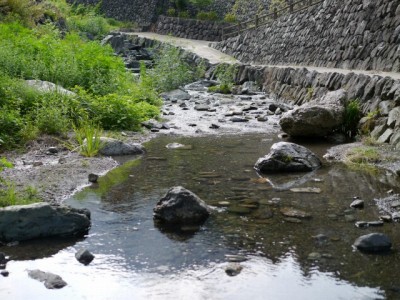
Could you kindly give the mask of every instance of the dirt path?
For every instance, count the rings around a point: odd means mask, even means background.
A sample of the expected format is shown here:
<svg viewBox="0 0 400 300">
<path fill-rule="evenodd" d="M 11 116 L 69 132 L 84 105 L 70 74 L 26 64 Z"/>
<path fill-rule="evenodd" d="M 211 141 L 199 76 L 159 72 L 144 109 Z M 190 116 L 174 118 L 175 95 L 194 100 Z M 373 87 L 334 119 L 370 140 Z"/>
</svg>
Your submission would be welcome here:
<svg viewBox="0 0 400 300">
<path fill-rule="evenodd" d="M 194 53 L 204 58 L 209 60 L 212 64 L 225 62 L 226 63 L 240 63 L 240 61 L 209 46 L 212 42 L 180 38 L 169 36 L 167 36 L 149 32 L 135 32 L 134 35 L 164 42 L 177 46 Z M 384 77 L 388 76 L 394 79 L 400 79 L 400 73 L 388 72 L 357 70 L 351 70 L 335 68 L 331 68 L 307 66 L 281 65 L 261 65 L 268 67 L 275 67 L 284 68 L 288 67 L 296 69 L 302 68 L 306 68 L 311 71 L 316 71 L 320 73 L 329 73 L 334 72 L 342 74 L 347 74 L 352 72 L 356 74 L 364 74 L 370 76 L 378 75 Z"/>
<path fill-rule="evenodd" d="M 131 34 L 136 36 L 142 37 L 168 43 L 182 48 L 185 50 L 192 52 L 198 55 L 203 58 L 208 59 L 211 64 L 224 63 L 230 63 L 232 64 L 241 62 L 230 56 L 210 47 L 209 45 L 210 41 L 203 41 L 195 40 L 180 38 L 169 36 L 148 32 L 135 32 Z"/>
</svg>

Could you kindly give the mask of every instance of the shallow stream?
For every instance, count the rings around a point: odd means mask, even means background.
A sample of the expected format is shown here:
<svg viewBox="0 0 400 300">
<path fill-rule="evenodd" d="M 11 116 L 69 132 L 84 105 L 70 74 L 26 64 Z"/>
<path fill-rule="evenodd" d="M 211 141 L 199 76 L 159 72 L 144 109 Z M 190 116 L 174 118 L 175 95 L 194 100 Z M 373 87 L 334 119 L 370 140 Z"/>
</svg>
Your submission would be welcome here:
<svg viewBox="0 0 400 300">
<path fill-rule="evenodd" d="M 128 162 L 101 178 L 98 183 L 77 194 L 65 202 L 76 207 L 86 207 L 92 211 L 92 229 L 84 240 L 33 242 L 1 248 L 12 260 L 6 265 L 11 276 L 0 279 L 0 296 L 10 299 L 257 299 L 400 299 L 400 232 L 398 223 L 385 223 L 383 227 L 356 228 L 355 221 L 378 221 L 380 214 L 373 198 L 386 197 L 388 189 L 398 192 L 400 183 L 386 174 L 371 174 L 350 170 L 340 165 L 327 165 L 313 173 L 260 176 L 252 167 L 258 158 L 267 154 L 271 145 L 278 140 L 274 137 L 261 134 L 244 135 L 216 136 L 196 138 L 186 137 L 162 136 L 146 144 L 147 153 L 144 157 Z M 151 210 L 169 188 L 178 185 L 184 186 L 214 207 L 212 215 L 197 232 L 184 227 L 180 232 L 171 232 L 154 224 Z M 353 249 L 352 244 L 357 237 L 371 232 L 382 232 L 390 236 L 394 246 L 392 252 L 386 255 L 367 255 Z M 29 279 L 27 269 L 38 269 L 60 275 L 69 285 L 60 290 L 47 290 L 42 283 Z M 95 256 L 95 260 L 87 267 L 75 261 L 74 253 L 81 248 L 88 248 Z M 238 260 L 243 268 L 239 275 L 230 278 L 224 271 L 230 260 Z M 298 209 L 312 216 L 306 219 L 286 218 L 281 210 Z M 349 205 L 357 195 L 366 202 L 363 210 L 350 209 Z M 303 144 L 322 157 L 329 145 Z M 187 150 L 168 150 L 165 145 L 176 142 L 192 146 Z M 308 193 L 292 192 L 291 188 L 313 187 Z"/>
</svg>

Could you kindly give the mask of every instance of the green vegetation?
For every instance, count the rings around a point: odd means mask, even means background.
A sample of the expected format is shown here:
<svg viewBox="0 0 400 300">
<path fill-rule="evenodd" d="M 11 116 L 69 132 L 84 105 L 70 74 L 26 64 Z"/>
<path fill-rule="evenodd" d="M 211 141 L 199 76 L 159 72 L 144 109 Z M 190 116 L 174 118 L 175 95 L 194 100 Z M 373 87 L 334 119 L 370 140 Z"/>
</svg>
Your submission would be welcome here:
<svg viewBox="0 0 400 300">
<path fill-rule="evenodd" d="M 373 173 L 377 172 L 377 168 L 376 168 L 375 164 L 380 162 L 380 157 L 379 153 L 375 148 L 362 146 L 363 147 L 357 147 L 350 150 L 346 154 L 346 156 L 344 161 L 346 165 L 353 169 L 365 171 Z"/>
<path fill-rule="evenodd" d="M 237 22 L 237 18 L 234 14 L 230 13 L 227 13 L 224 17 L 224 22 L 230 23 L 234 23 Z"/>
<path fill-rule="evenodd" d="M 160 100 L 158 93 L 173 89 L 196 79 L 204 73 L 204 66 L 194 68 L 181 59 L 181 52 L 176 48 L 169 48 L 164 51 L 160 51 L 154 69 L 146 70 L 143 65 L 141 80 L 136 79 L 127 71 L 121 58 L 114 56 L 111 46 L 103 46 L 97 41 L 118 23 L 98 15 L 98 7 L 77 5 L 71 6 L 63 0 L 45 0 L 38 2 L 31 0 L 0 0 L 0 151 L 17 147 L 43 133 L 62 136 L 74 129 L 78 135 L 84 120 L 92 120 L 102 130 L 138 130 L 142 121 L 159 116 Z M 41 91 L 27 84 L 26 79 L 33 79 L 52 82 L 73 92 L 69 94 L 56 91 Z M 85 149 L 86 155 L 93 155 L 94 149 Z"/>
<path fill-rule="evenodd" d="M 41 202 L 37 195 L 38 193 L 37 189 L 31 186 L 27 187 L 23 192 L 17 192 L 16 188 L 14 183 L 6 182 L 1 184 L 2 188 L 0 190 L 0 207 L 4 207 L 12 205 L 20 205 L 29 204 L 37 202 Z"/>
<path fill-rule="evenodd" d="M 227 94 L 231 93 L 235 80 L 236 72 L 237 74 L 237 69 L 235 65 L 229 64 L 221 64 L 219 65 L 218 65 L 214 73 L 214 74 L 217 78 L 220 84 L 216 86 L 212 87 L 211 86 L 208 90 L 211 92 L 215 92 L 220 93 Z"/>
<path fill-rule="evenodd" d="M 92 122 L 86 120 L 77 126 L 74 126 L 75 137 L 79 145 L 79 150 L 81 154 L 87 157 L 92 157 L 97 155 L 102 146 L 101 140 L 100 139 L 102 135 L 102 130 L 99 125 L 95 124 Z"/>
<path fill-rule="evenodd" d="M 218 20 L 218 16 L 216 12 L 212 11 L 209 12 L 201 11 L 197 14 L 196 19 L 203 20 L 214 21 Z"/>
<path fill-rule="evenodd" d="M 142 86 L 149 89 L 153 89 L 159 92 L 171 90 L 178 88 L 178 87 L 191 82 L 200 77 L 204 74 L 204 65 L 200 64 L 199 66 L 193 67 L 183 60 L 181 58 L 181 49 L 174 47 L 167 47 L 165 50 L 158 54 L 155 66 L 151 69 L 147 70 L 143 63 L 141 67 L 141 74 Z"/>
<path fill-rule="evenodd" d="M 358 130 L 357 126 L 359 121 L 361 117 L 361 113 L 360 104 L 358 100 L 356 99 L 357 100 L 352 100 L 348 102 L 345 108 L 344 119 L 343 127 L 342 128 L 342 132 L 348 136 L 348 137 L 353 138 L 356 136 Z"/>
<path fill-rule="evenodd" d="M 0 172 L 5 168 L 13 168 L 13 164 L 6 159 L 5 157 L 1 157 L 0 160 Z"/>
</svg>

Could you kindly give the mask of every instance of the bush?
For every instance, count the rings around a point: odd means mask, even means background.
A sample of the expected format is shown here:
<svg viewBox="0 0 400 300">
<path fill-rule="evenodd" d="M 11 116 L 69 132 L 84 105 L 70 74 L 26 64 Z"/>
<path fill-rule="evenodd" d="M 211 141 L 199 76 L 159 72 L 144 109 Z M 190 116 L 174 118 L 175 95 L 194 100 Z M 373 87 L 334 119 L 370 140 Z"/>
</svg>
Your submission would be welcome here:
<svg viewBox="0 0 400 300">
<path fill-rule="evenodd" d="M 233 23 L 237 22 L 237 19 L 235 15 L 231 13 L 227 13 L 224 17 L 224 22 L 231 23 Z"/>
<path fill-rule="evenodd" d="M 202 11 L 198 13 L 196 17 L 197 19 L 202 20 L 215 21 L 219 18 L 218 17 L 217 13 L 213 11 L 207 12 Z"/>
<path fill-rule="evenodd" d="M 20 115 L 18 110 L 14 110 L 3 107 L 0 111 L 0 139 L 2 142 L 0 147 L 4 149 L 9 149 L 13 147 L 18 144 L 21 140 L 21 131 L 23 128 L 23 121 Z"/>
<path fill-rule="evenodd" d="M 147 70 L 142 64 L 142 70 L 141 74 L 142 86 L 154 89 L 160 92 L 169 91 L 178 88 L 178 87 L 191 82 L 198 78 L 201 71 L 202 66 L 192 67 L 181 58 L 179 49 L 175 47 L 167 47 L 161 51 L 156 59 L 155 65 L 153 69 Z"/>
<path fill-rule="evenodd" d="M 178 17 L 183 18 L 189 18 L 190 16 L 188 11 L 179 11 L 178 13 Z"/>
<path fill-rule="evenodd" d="M 167 16 L 171 17 L 175 17 L 176 15 L 176 10 L 173 8 L 169 8 L 166 13 L 167 15 Z"/>
</svg>

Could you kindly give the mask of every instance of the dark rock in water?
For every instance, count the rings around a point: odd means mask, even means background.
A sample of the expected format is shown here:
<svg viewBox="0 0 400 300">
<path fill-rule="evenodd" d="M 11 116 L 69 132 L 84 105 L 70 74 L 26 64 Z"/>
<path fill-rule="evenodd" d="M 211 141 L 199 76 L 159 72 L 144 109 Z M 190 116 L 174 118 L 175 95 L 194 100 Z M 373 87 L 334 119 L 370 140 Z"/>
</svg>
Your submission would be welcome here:
<svg viewBox="0 0 400 300">
<path fill-rule="evenodd" d="M 354 246 L 359 250 L 365 252 L 376 253 L 388 251 L 392 248 L 392 243 L 390 239 L 387 235 L 380 233 L 372 233 L 370 234 L 364 235 L 356 239 L 355 243 L 354 241 Z"/>
<path fill-rule="evenodd" d="M 51 205 L 48 203 L 36 203 L 28 205 L 11 206 L 0 209 L 0 241 L 7 242 L 28 240 L 32 239 L 55 236 L 82 236 L 86 234 L 91 225 L 90 218 L 90 212 L 86 209 L 78 209 L 63 205 Z"/>
<path fill-rule="evenodd" d="M 178 186 L 170 189 L 167 193 L 156 205 L 154 209 L 154 218 L 168 224 L 201 224 L 207 219 L 210 214 L 210 209 L 205 202 L 192 192 L 180 186 Z"/>
<path fill-rule="evenodd" d="M 75 255 L 76 259 L 81 263 L 85 265 L 87 265 L 91 263 L 95 257 L 91 252 L 86 249 L 80 249 Z"/>
<path fill-rule="evenodd" d="M 272 145 L 271 149 L 269 154 L 261 158 L 257 161 L 255 165 L 255 169 L 260 172 L 268 173 L 281 172 L 303 172 L 312 171 L 320 167 L 321 163 L 318 157 L 312 152 L 306 148 L 302 146 L 296 144 L 285 142 L 280 142 Z"/>
<path fill-rule="evenodd" d="M 92 183 L 97 183 L 99 176 L 96 174 L 90 173 L 88 176 L 88 181 Z"/>
<path fill-rule="evenodd" d="M 343 116 L 344 117 L 346 92 L 342 89 L 337 91 L 329 92 L 323 98 L 318 101 L 313 101 L 306 104 L 284 114 L 280 120 L 280 123 L 282 130 L 292 136 L 307 136 L 311 137 L 326 136 L 342 125 L 344 121 Z"/>
<path fill-rule="evenodd" d="M 2 270 L 0 273 L 3 277 L 8 277 L 9 276 L 9 272 L 6 270 Z"/>
<path fill-rule="evenodd" d="M 169 100 L 173 102 L 174 101 L 179 101 L 188 100 L 191 98 L 190 94 L 185 91 L 179 89 L 168 92 L 164 93 L 163 93 L 160 95 L 163 99 L 168 101 Z"/>
<path fill-rule="evenodd" d="M 240 264 L 236 263 L 230 263 L 225 269 L 226 274 L 229 276 L 237 276 L 241 272 L 243 268 Z"/>
<path fill-rule="evenodd" d="M 144 148 L 141 144 L 135 143 L 126 143 L 122 141 L 116 139 L 104 137 L 101 137 L 100 140 L 102 144 L 103 145 L 99 151 L 99 154 L 106 156 L 110 156 L 133 155 L 137 155 L 142 154 L 145 152 Z"/>
<path fill-rule="evenodd" d="M 361 228 L 365 228 L 369 226 L 368 222 L 364 221 L 357 221 L 355 224 L 356 227 Z"/>
<path fill-rule="evenodd" d="M 377 221 L 372 221 L 368 222 L 368 226 L 373 227 L 380 227 L 384 225 L 384 222 L 381 220 Z"/>
<path fill-rule="evenodd" d="M 60 276 L 49 272 L 45 272 L 38 270 L 28 270 L 28 274 L 31 278 L 39 281 L 44 283 L 45 287 L 49 289 L 60 289 L 66 286 L 67 284 Z"/>
<path fill-rule="evenodd" d="M 350 205 L 350 207 L 357 208 L 364 208 L 364 200 L 363 200 L 357 199 L 359 200 L 354 200 Z"/>
</svg>

